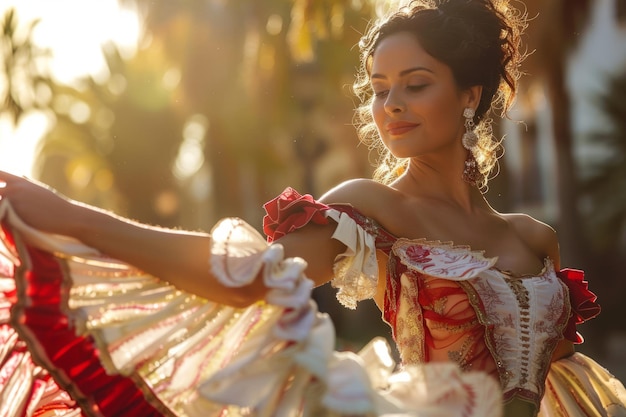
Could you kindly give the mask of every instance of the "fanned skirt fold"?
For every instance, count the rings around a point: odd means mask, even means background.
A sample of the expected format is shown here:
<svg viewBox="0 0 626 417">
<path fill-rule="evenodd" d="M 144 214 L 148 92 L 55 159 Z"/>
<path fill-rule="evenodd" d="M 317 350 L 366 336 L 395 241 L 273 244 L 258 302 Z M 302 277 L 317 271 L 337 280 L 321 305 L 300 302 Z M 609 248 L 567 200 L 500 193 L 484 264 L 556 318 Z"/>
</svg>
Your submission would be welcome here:
<svg viewBox="0 0 626 417">
<path fill-rule="evenodd" d="M 501 395 L 497 381 L 481 372 L 463 373 L 454 364 L 434 364 L 397 369 L 385 342 L 375 338 L 360 354 L 334 351 L 335 334 L 330 317 L 319 312 L 310 295 L 313 284 L 304 274 L 306 263 L 299 258 L 285 258 L 280 244 L 269 244 L 251 227 L 239 219 L 224 219 L 212 232 L 212 250 L 207 256 L 207 268 L 224 286 L 244 286 L 260 275 L 269 289 L 266 299 L 242 310 L 201 299 L 118 260 L 111 259 L 74 240 L 34 230 L 20 220 L 5 200 L 0 203 L 3 232 L 0 248 L 2 296 L 0 300 L 0 384 L 0 416 L 120 416 L 265 416 L 269 417 L 322 416 L 501 416 Z"/>
</svg>

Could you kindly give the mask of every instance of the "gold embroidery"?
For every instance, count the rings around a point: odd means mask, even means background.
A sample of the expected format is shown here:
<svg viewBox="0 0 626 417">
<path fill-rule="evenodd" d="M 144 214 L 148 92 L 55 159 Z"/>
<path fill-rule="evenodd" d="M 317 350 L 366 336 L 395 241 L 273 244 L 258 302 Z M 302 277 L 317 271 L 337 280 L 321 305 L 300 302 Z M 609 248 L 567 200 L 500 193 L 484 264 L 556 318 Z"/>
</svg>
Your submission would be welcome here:
<svg viewBox="0 0 626 417">
<path fill-rule="evenodd" d="M 443 315 L 445 311 L 445 307 L 447 303 L 448 299 L 448 297 L 444 296 L 434 301 L 434 303 L 429 306 L 433 311 L 440 315 Z"/>
<path fill-rule="evenodd" d="M 469 370 L 472 364 L 468 362 L 468 358 L 472 356 L 476 342 L 475 338 L 467 337 L 459 350 L 453 350 L 448 352 L 449 359 L 455 362 L 465 371 Z"/>
<path fill-rule="evenodd" d="M 500 381 L 502 387 L 506 387 L 513 375 L 512 372 L 506 369 L 502 359 L 498 352 L 497 345 L 494 334 L 494 327 L 486 312 L 481 306 L 481 300 L 475 288 L 468 281 L 460 281 L 458 283 L 464 290 L 468 296 L 468 300 L 472 306 L 480 323 L 485 326 L 485 333 L 484 338 L 485 344 L 491 355 L 496 365 Z"/>
<path fill-rule="evenodd" d="M 520 362 L 520 384 L 525 385 L 528 383 L 529 374 L 530 348 L 530 310 L 529 293 L 521 280 L 517 279 L 509 279 L 505 281 L 514 294 L 518 303 L 520 322 L 520 333 L 521 347 L 520 351 L 521 355 Z"/>
<path fill-rule="evenodd" d="M 476 326 L 479 321 L 475 318 L 467 322 L 457 325 L 453 325 L 448 323 L 442 322 L 441 323 L 437 322 L 433 322 L 429 327 L 434 330 L 438 330 L 443 329 L 451 333 L 461 333 L 467 330 Z"/>
<path fill-rule="evenodd" d="M 423 313 L 421 307 L 417 301 L 418 293 L 417 280 L 413 277 L 402 274 L 400 278 L 401 282 L 400 304 L 398 314 L 396 330 L 396 341 L 403 363 L 408 364 L 414 364 L 425 362 L 424 341 L 424 334 Z"/>
</svg>

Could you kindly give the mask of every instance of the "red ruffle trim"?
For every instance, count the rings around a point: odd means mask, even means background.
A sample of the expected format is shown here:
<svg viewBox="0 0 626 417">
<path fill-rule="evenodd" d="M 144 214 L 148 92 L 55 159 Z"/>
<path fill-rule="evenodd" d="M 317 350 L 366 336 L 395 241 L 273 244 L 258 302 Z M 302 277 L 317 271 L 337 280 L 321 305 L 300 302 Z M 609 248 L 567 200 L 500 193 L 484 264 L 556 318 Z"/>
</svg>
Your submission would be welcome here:
<svg viewBox="0 0 626 417">
<path fill-rule="evenodd" d="M 73 414 L 79 409 L 68 395 L 57 386 L 48 373 L 35 365 L 25 343 L 20 338 L 16 331 L 9 323 L 11 315 L 11 309 L 16 300 L 17 295 L 14 281 L 10 282 L 4 281 L 0 287 L 0 397 L 11 401 L 7 408 L 0 407 L 6 413 L 10 411 L 17 417 L 30 416 L 35 417 L 53 413 L 58 416 Z M 15 267 L 5 256 L 0 254 L 0 279 L 14 277 Z M 18 375 L 25 379 L 18 381 L 22 384 L 29 383 L 26 388 L 23 384 L 18 391 L 9 392 L 10 384 Z M 0 244 L 1 250 L 6 251 L 6 247 Z"/>
<path fill-rule="evenodd" d="M 155 398 L 150 402 L 132 378 L 119 375 L 108 375 L 99 361 L 99 355 L 94 342 L 90 337 L 78 336 L 65 312 L 70 282 L 63 261 L 54 257 L 51 253 L 29 247 L 21 247 L 19 251 L 22 264 L 16 271 L 17 301 L 11 312 L 12 325 L 26 342 L 36 363 L 48 370 L 59 386 L 66 390 L 80 406 L 86 416 L 113 416 L 128 415 L 144 417 L 162 416 L 164 414 L 155 408 L 155 403 L 162 404 Z M 5 228 L 5 238 L 12 242 L 10 234 Z"/>
<path fill-rule="evenodd" d="M 576 331 L 576 325 L 595 317 L 600 313 L 601 309 L 600 305 L 596 302 L 597 296 L 588 289 L 588 282 L 584 280 L 584 271 L 573 269 L 562 269 L 556 273 L 562 281 L 566 284 L 569 290 L 569 294 L 572 311 L 568 323 L 564 332 L 564 337 L 576 344 L 581 344 L 584 340 L 581 334 Z"/>
<path fill-rule="evenodd" d="M 316 224 L 327 224 L 328 220 L 325 216 L 323 212 L 329 209 L 329 206 L 318 202 L 309 194 L 302 195 L 292 188 L 286 188 L 280 195 L 264 204 L 266 214 L 263 219 L 263 229 L 269 243 L 306 225 L 311 221 Z"/>
</svg>

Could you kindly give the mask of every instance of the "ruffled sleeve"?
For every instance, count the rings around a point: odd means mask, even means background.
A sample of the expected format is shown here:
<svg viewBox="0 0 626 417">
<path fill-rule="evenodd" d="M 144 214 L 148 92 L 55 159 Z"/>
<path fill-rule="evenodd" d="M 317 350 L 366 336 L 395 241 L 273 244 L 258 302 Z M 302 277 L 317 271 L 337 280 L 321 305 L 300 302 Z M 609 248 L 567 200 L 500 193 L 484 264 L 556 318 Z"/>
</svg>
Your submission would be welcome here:
<svg viewBox="0 0 626 417">
<path fill-rule="evenodd" d="M 573 269 L 562 269 L 556 273 L 562 281 L 566 284 L 569 290 L 570 301 L 572 310 L 568 323 L 564 331 L 564 337 L 574 343 L 579 344 L 584 341 L 582 335 L 576 331 L 576 325 L 595 317 L 600 313 L 601 309 L 600 305 L 596 302 L 597 296 L 588 289 L 588 282 L 584 280 L 584 271 Z"/>
<path fill-rule="evenodd" d="M 268 242 L 271 242 L 306 225 L 310 222 L 317 224 L 327 224 L 328 221 L 323 212 L 328 209 L 328 206 L 315 200 L 310 194 L 301 195 L 295 190 L 289 187 L 283 191 L 280 195 L 264 204 L 266 214 L 263 219 L 263 230 L 267 236 Z"/>
<path fill-rule="evenodd" d="M 337 227 L 332 237 L 346 245 L 346 251 L 338 256 L 335 260 L 334 269 L 334 277 L 331 284 L 338 289 L 337 298 L 342 305 L 352 309 L 356 308 L 357 302 L 374 297 L 376 293 L 378 276 L 378 270 L 376 254 L 376 245 L 375 238 L 356 222 L 348 213 L 330 209 L 327 213 L 328 217 L 337 222 Z"/>
<path fill-rule="evenodd" d="M 353 208 L 348 211 L 335 209 L 316 201 L 309 194 L 303 195 L 291 188 L 287 188 L 284 192 L 264 205 L 266 212 L 263 225 L 269 243 L 306 225 L 311 222 L 317 224 L 328 224 L 328 217 L 337 223 L 337 227 L 332 237 L 346 245 L 346 251 L 336 257 L 334 265 L 334 277 L 331 284 L 338 289 L 337 298 L 341 304 L 352 309 L 356 308 L 357 302 L 374 296 L 377 288 L 377 276 L 378 272 L 376 256 L 376 240 L 354 217 L 364 217 Z"/>
</svg>

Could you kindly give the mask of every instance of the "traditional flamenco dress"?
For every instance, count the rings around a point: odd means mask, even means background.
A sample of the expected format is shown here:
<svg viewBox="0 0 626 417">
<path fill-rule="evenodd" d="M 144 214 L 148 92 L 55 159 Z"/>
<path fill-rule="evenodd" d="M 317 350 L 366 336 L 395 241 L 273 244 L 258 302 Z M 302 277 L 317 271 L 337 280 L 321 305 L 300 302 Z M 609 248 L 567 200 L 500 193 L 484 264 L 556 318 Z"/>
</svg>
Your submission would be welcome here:
<svg viewBox="0 0 626 417">
<path fill-rule="evenodd" d="M 535 276 L 518 276 L 495 268 L 496 259 L 484 257 L 480 252 L 446 243 L 397 238 L 347 204 L 327 206 L 289 189 L 266 205 L 265 231 L 270 245 L 252 227 L 238 219 L 224 219 L 212 230 L 212 247 L 207 266 L 223 285 L 241 288 L 261 274 L 269 291 L 265 300 L 242 310 L 213 303 L 182 291 L 127 264 L 105 256 L 75 240 L 38 231 L 21 222 L 6 200 L 0 202 L 0 218 L 3 222 L 0 292 L 0 416 L 335 416 L 500 416 L 504 410 L 521 410 L 527 415 L 556 416 L 626 416 L 626 392 L 620 382 L 590 359 L 579 353 L 550 364 L 551 353 L 562 338 L 578 341 L 574 325 L 600 312 L 579 270 L 555 271 L 548 258 L 543 271 Z M 278 238 L 310 223 L 337 224 L 333 237 L 346 245 L 346 252 L 336 259 L 333 285 L 338 288 L 338 299 L 348 307 L 375 294 L 379 261 L 386 261 L 387 284 L 383 317 L 391 326 L 403 363 L 397 368 L 384 341 L 376 338 L 358 354 L 334 351 L 334 330 L 329 317 L 319 312 L 310 297 L 312 282 L 304 274 L 306 263 L 300 258 L 285 258 Z"/>
</svg>

